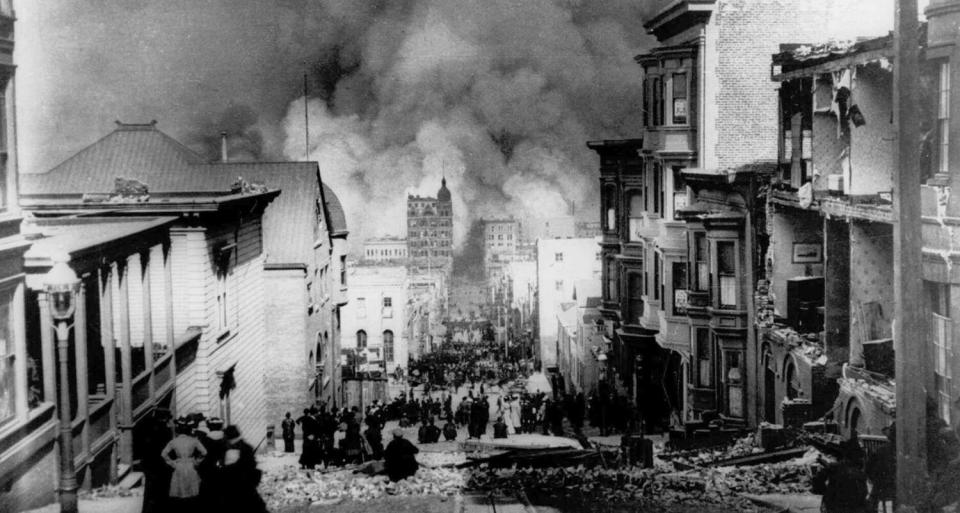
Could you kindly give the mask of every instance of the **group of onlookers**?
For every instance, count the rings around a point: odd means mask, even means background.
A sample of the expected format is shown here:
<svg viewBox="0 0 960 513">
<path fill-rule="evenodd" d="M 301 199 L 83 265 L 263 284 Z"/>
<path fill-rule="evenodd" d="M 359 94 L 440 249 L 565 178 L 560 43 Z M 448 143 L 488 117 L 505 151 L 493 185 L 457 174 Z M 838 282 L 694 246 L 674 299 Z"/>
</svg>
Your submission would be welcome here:
<svg viewBox="0 0 960 513">
<path fill-rule="evenodd" d="M 145 482 L 142 512 L 147 513 L 175 511 L 182 513 L 197 511 L 221 511 L 263 513 L 267 509 L 257 490 L 262 474 L 257 465 L 254 448 L 243 439 L 238 428 L 232 425 L 224 427 L 222 420 L 195 414 L 174 420 L 167 412 L 155 411 L 149 419 L 145 437 L 142 441 L 146 456 L 142 461 Z"/>
</svg>

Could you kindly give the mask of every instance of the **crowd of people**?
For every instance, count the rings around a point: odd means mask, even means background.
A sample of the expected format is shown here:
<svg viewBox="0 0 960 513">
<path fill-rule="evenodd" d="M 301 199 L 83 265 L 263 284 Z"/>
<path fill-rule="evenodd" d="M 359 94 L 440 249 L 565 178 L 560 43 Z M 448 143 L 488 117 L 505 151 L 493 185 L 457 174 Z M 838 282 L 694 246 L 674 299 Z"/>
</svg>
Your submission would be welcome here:
<svg viewBox="0 0 960 513">
<path fill-rule="evenodd" d="M 173 420 L 167 411 L 158 410 L 154 412 L 147 426 L 147 433 L 143 440 L 145 456 L 142 461 L 145 480 L 142 512 L 147 513 L 175 511 L 186 513 L 197 511 L 225 511 L 249 513 L 262 513 L 268 511 L 257 490 L 262 475 L 257 466 L 254 448 L 244 440 L 238 428 L 234 425 L 224 426 L 223 420 L 195 414 Z"/>
</svg>

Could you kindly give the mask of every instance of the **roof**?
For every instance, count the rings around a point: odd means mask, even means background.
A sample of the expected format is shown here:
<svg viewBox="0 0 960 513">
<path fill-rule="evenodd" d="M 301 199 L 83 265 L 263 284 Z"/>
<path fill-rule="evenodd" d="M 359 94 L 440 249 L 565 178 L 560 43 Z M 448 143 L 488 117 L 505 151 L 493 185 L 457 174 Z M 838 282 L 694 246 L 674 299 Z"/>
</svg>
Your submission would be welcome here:
<svg viewBox="0 0 960 513">
<path fill-rule="evenodd" d="M 168 224 L 176 220 L 176 217 L 154 217 L 146 218 L 140 217 L 112 218 L 88 218 L 54 219 L 47 222 L 36 221 L 38 230 L 43 237 L 35 240 L 24 256 L 28 266 L 32 265 L 51 266 L 51 258 L 56 254 L 65 252 L 71 256 L 110 243 L 114 243 Z M 134 247 L 128 247 L 131 253 L 138 250 Z"/>
<path fill-rule="evenodd" d="M 785 44 L 780 46 L 781 51 L 773 55 L 772 64 L 780 67 L 779 73 L 774 70 L 774 80 L 786 80 L 800 76 L 810 76 L 856 65 L 874 61 L 888 61 L 893 58 L 893 35 L 855 41 L 851 40 L 843 41 L 833 40 L 816 44 Z"/>
<path fill-rule="evenodd" d="M 336 235 L 347 235 L 347 225 L 344 210 L 340 201 L 336 194 L 329 186 L 323 183 L 323 194 L 327 210 L 328 223 L 331 234 Z"/>
<path fill-rule="evenodd" d="M 280 189 L 281 193 L 264 212 L 262 236 L 265 264 L 291 263 L 312 263 L 311 253 L 317 236 L 315 232 L 316 220 L 315 210 L 319 196 L 317 163 L 311 162 L 269 163 L 228 163 L 211 164 L 220 172 L 230 172 L 236 177 L 242 177 L 249 181 L 261 183 L 272 189 Z"/>
<path fill-rule="evenodd" d="M 30 204 L 40 207 L 62 203 L 62 196 L 100 196 L 104 205 L 116 210 L 128 207 L 139 210 L 149 210 L 150 205 L 170 205 L 172 210 L 201 196 L 213 196 L 216 202 L 247 193 L 247 188 L 238 189 L 235 184 L 240 181 L 263 184 L 270 191 L 282 190 L 280 196 L 271 203 L 264 216 L 263 240 L 266 263 L 309 263 L 315 240 L 315 211 L 318 200 L 324 199 L 327 222 L 331 230 L 346 233 L 346 224 L 343 209 L 336 195 L 324 183 L 322 193 L 319 187 L 319 171 L 317 162 L 208 162 L 199 155 L 159 130 L 153 124 L 119 124 L 115 130 L 45 173 L 22 174 L 21 191 Z M 112 203 L 104 196 L 115 192 L 118 178 L 138 181 L 146 186 L 145 199 L 131 202 Z M 263 188 L 253 187 L 254 192 Z"/>
</svg>

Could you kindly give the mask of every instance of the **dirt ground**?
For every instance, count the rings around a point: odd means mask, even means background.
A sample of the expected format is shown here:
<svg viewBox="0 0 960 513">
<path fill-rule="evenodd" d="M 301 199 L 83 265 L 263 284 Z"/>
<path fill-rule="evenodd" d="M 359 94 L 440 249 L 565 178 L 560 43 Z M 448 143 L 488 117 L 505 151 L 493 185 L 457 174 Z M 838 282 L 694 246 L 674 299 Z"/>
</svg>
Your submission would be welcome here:
<svg viewBox="0 0 960 513">
<path fill-rule="evenodd" d="M 378 512 L 401 513 L 453 513 L 454 501 L 453 497 L 429 496 L 419 496 L 417 497 L 385 497 L 367 502 L 347 501 L 331 505 L 303 506 L 293 507 L 277 510 L 276 513 L 357 513 Z"/>
<path fill-rule="evenodd" d="M 718 513 L 770 513 L 771 510 L 752 505 L 732 506 L 727 507 L 719 504 L 662 504 L 648 500 L 611 503 L 591 494 L 568 493 L 552 494 L 527 490 L 527 497 L 539 513 L 590 513 L 594 512 L 615 513 Z"/>
</svg>

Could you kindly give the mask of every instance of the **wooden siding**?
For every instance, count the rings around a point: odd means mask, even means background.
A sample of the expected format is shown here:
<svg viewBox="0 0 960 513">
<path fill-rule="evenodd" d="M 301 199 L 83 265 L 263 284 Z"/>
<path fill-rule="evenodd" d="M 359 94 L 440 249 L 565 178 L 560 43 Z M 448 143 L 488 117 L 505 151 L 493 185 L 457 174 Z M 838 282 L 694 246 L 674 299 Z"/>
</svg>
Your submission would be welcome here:
<svg viewBox="0 0 960 513">
<path fill-rule="evenodd" d="M 205 372 L 208 385 L 205 414 L 220 415 L 219 378 L 217 374 L 234 366 L 235 388 L 230 394 L 231 422 L 238 425 L 247 440 L 255 445 L 264 434 L 267 422 L 265 383 L 265 329 L 263 267 L 260 218 L 242 222 L 238 230 L 234 225 L 211 226 L 207 240 L 207 264 L 204 278 L 206 322 L 202 339 L 199 359 L 208 361 Z M 215 250 L 225 244 L 236 243 L 235 265 L 227 278 L 229 335 L 218 330 L 217 292 L 218 288 L 216 271 L 213 260 Z"/>
<path fill-rule="evenodd" d="M 202 327 L 205 322 L 204 303 L 204 276 L 209 272 L 208 267 L 205 236 L 205 230 L 201 228 L 173 228 L 171 232 L 172 282 L 174 300 L 174 331 L 178 336 L 192 326 Z M 206 411 L 209 386 L 205 378 L 207 374 L 207 361 L 198 354 L 192 365 L 177 375 L 177 380 L 175 401 L 177 413 L 186 413 L 194 411 Z"/>
</svg>

